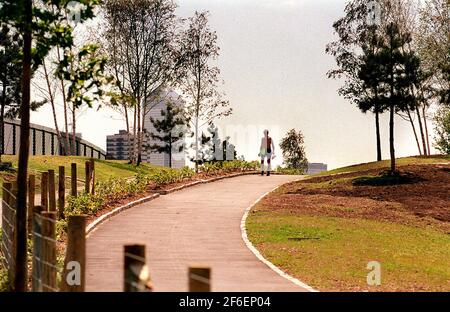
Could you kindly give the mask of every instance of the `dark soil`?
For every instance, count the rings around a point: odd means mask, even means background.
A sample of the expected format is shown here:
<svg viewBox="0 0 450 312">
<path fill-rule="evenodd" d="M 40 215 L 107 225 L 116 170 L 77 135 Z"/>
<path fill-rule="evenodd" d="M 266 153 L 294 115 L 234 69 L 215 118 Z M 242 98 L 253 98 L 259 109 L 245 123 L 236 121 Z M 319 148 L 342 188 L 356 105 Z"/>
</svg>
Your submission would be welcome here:
<svg viewBox="0 0 450 312">
<path fill-rule="evenodd" d="M 277 210 L 288 211 L 293 214 L 323 215 L 340 217 L 372 219 L 419 226 L 428 225 L 436 226 L 450 234 L 450 165 L 412 165 L 401 167 L 400 173 L 395 177 L 388 178 L 382 169 L 377 169 L 360 172 L 312 178 L 307 180 L 291 183 L 283 187 L 275 194 L 271 194 L 262 201 L 259 210 Z"/>
</svg>

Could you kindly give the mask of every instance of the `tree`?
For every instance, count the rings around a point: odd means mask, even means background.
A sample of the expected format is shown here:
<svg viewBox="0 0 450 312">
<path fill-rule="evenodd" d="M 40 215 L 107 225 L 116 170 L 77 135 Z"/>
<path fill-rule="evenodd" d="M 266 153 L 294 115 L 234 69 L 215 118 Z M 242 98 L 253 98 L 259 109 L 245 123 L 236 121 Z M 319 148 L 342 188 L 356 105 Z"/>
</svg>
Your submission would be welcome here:
<svg viewBox="0 0 450 312">
<path fill-rule="evenodd" d="M 426 0 L 420 11 L 419 25 L 415 34 L 417 42 L 417 49 L 422 61 L 423 65 L 428 72 L 432 73 L 432 84 L 436 94 L 438 95 L 437 99 L 443 104 L 448 104 L 444 95 L 450 90 L 450 79 L 448 79 L 448 72 L 450 65 L 450 11 L 450 6 L 448 0 Z"/>
<path fill-rule="evenodd" d="M 369 38 L 362 45 L 363 54 L 359 58 L 359 67 L 357 71 L 358 83 L 345 91 L 347 96 L 349 96 L 357 105 L 360 110 L 365 113 L 371 111 L 375 116 L 376 137 L 377 147 L 377 162 L 382 160 L 380 128 L 380 116 L 387 108 L 380 95 L 384 92 L 380 88 L 380 69 L 379 64 L 375 62 L 375 56 L 378 51 L 378 47 L 381 39 L 377 34 L 377 27 L 372 25 L 372 30 L 368 32 Z"/>
<path fill-rule="evenodd" d="M 450 155 L 450 108 L 446 107 L 441 107 L 436 114 L 434 119 L 436 127 L 435 147 L 441 152 L 447 155 Z"/>
<path fill-rule="evenodd" d="M 443 62 L 441 65 L 441 70 L 443 74 L 443 76 L 447 84 L 447 88 L 443 88 L 440 92 L 441 100 L 440 98 L 441 103 L 445 105 L 450 106 L 450 45 L 448 48 L 447 58 L 447 62 Z"/>
<path fill-rule="evenodd" d="M 295 169 L 306 170 L 308 167 L 308 159 L 307 161 L 304 145 L 304 137 L 301 131 L 297 131 L 294 129 L 290 129 L 287 133 L 285 137 L 281 140 L 280 147 L 282 151 L 284 164 L 290 169 Z"/>
<path fill-rule="evenodd" d="M 146 116 L 154 106 L 149 100 L 172 82 L 175 76 L 175 68 L 174 43 L 176 22 L 174 13 L 176 6 L 172 0 L 106 0 L 103 7 L 105 15 L 106 29 L 104 33 L 105 43 L 105 50 L 111 60 L 110 69 L 116 80 L 123 97 L 133 96 L 133 103 L 137 104 L 134 109 L 133 126 L 134 146 L 131 160 L 139 165 L 141 160 L 144 126 Z M 128 107 L 124 106 L 124 112 L 128 121 Z"/>
<path fill-rule="evenodd" d="M 208 23 L 208 12 L 195 12 L 195 16 L 188 18 L 189 24 L 186 30 L 184 30 L 179 41 L 179 60 L 181 71 L 180 85 L 184 95 L 188 99 L 187 112 L 192 121 L 192 125 L 194 134 L 195 170 L 197 173 L 200 159 L 199 151 L 201 129 L 204 125 L 212 123 L 215 119 L 230 115 L 232 110 L 229 106 L 229 102 L 223 99 L 224 94 L 220 92 L 218 88 L 220 69 L 212 64 L 219 56 L 219 48 L 217 44 L 217 36 L 216 32 L 210 30 Z"/>
<path fill-rule="evenodd" d="M 181 140 L 182 140 L 186 133 L 185 128 L 188 122 L 184 115 L 184 111 L 182 107 L 176 106 L 172 103 L 168 101 L 166 108 L 161 111 L 162 119 L 153 119 L 151 116 L 150 120 L 154 127 L 157 133 L 150 133 L 151 139 L 161 142 L 161 144 L 153 144 L 149 145 L 149 149 L 158 153 L 164 153 L 169 155 L 169 167 L 172 168 L 172 156 L 174 149 L 178 152 L 182 152 L 185 146 L 176 144 Z"/>
<path fill-rule="evenodd" d="M 19 107 L 21 99 L 21 76 L 22 68 L 20 55 L 22 48 L 22 44 L 19 34 L 11 29 L 6 25 L 2 25 L 0 31 L 0 82 L 1 86 L 0 103 L 1 107 L 0 118 L 0 138 L 1 142 L 0 153 L 0 163 L 1 161 L 1 157 L 4 153 L 4 120 L 7 109 L 13 106 Z"/>
<path fill-rule="evenodd" d="M 32 0 L 2 0 L 0 4 L 0 21 L 19 32 L 23 42 L 21 105 L 20 109 L 21 125 L 17 183 L 18 190 L 16 206 L 16 233 L 17 245 L 15 262 L 16 268 L 14 286 L 14 291 L 26 291 L 27 281 L 27 236 L 26 225 L 27 203 L 26 199 L 27 193 L 27 184 L 30 126 L 31 91 L 30 90 L 32 71 L 41 65 L 45 57 L 54 46 L 70 47 L 74 44 L 71 29 L 67 22 L 67 0 L 42 0 L 41 2 L 58 8 L 58 10 L 49 10 L 41 6 L 34 5 Z M 101 0 L 78 0 L 82 4 L 80 8 L 80 21 L 94 17 L 93 8 Z M 34 45 L 32 50 L 32 40 Z"/>
<path fill-rule="evenodd" d="M 21 54 L 23 42 L 18 32 L 4 24 L 0 28 L 0 82 L 1 86 L 0 97 L 0 141 L 0 163 L 1 161 L 1 155 L 4 154 L 4 118 L 10 118 L 12 119 L 20 117 L 21 92 L 21 85 L 22 65 Z M 46 100 L 42 101 L 34 101 L 30 103 L 30 108 L 33 112 L 46 103 Z"/>
<path fill-rule="evenodd" d="M 58 68 L 55 73 L 58 78 L 67 86 L 67 90 L 62 94 L 66 95 L 65 101 L 70 105 L 72 116 L 72 135 L 71 154 L 76 155 L 76 111 L 85 106 L 92 108 L 94 102 L 99 102 L 107 93 L 105 89 L 109 85 L 113 78 L 105 74 L 105 68 L 107 60 L 105 56 L 98 53 L 99 47 L 93 44 L 86 44 L 77 51 L 73 51 L 70 49 L 66 49 L 64 57 L 60 62 Z"/>
<path fill-rule="evenodd" d="M 345 82 L 338 93 L 358 106 L 362 112 L 372 111 L 375 115 L 375 122 L 377 142 L 377 159 L 381 161 L 381 142 L 379 128 L 379 116 L 386 109 L 386 105 L 376 107 L 381 103 L 376 98 L 377 92 L 370 83 L 370 70 L 363 56 L 376 52 L 376 38 L 382 38 L 387 35 L 382 30 L 391 23 L 398 24 L 402 33 L 414 33 L 416 38 L 419 32 L 417 22 L 420 2 L 416 0 L 379 0 L 375 1 L 361 0 L 351 0 L 345 7 L 345 16 L 334 23 L 333 26 L 340 39 L 327 45 L 326 52 L 335 57 L 338 68 L 328 72 L 328 78 L 344 78 Z M 429 154 L 427 118 L 426 111 L 433 99 L 430 86 L 432 82 L 428 79 L 430 71 L 425 67 L 418 71 L 417 82 L 410 88 L 417 100 L 414 106 L 406 107 L 405 111 L 396 111 L 397 115 L 410 122 L 418 148 L 419 154 L 423 154 L 416 129 L 415 122 L 419 123 L 420 134 L 422 139 L 422 146 L 424 154 Z M 406 52 L 410 52 L 416 49 L 416 39 L 401 48 Z M 375 12 L 376 24 L 368 18 Z M 365 71 L 366 77 L 361 76 Z M 431 1 L 443 1 L 441 0 L 427 0 Z M 360 68 L 365 64 L 366 68 Z"/>
<path fill-rule="evenodd" d="M 348 3 L 345 8 L 346 15 L 335 22 L 332 26 L 340 39 L 327 45 L 326 52 L 335 58 L 338 68 L 331 70 L 327 73 L 328 78 L 339 79 L 344 78 L 344 85 L 339 89 L 338 93 L 342 96 L 358 106 L 362 112 L 372 111 L 375 115 L 375 120 L 377 151 L 377 161 L 382 160 L 379 115 L 384 112 L 385 107 L 380 105 L 378 97 L 378 92 L 375 87 L 377 84 L 370 75 L 371 65 L 366 63 L 366 69 L 362 71 L 361 67 L 363 63 L 368 61 L 364 57 L 364 52 L 366 55 L 375 53 L 376 46 L 376 42 L 380 38 L 376 35 L 377 25 L 368 25 L 368 19 L 369 9 L 367 0 L 353 0 Z M 367 73 L 365 77 L 360 76 L 366 72 Z M 366 77 L 365 81 L 361 79 Z"/>
<path fill-rule="evenodd" d="M 418 79 L 417 73 L 420 67 L 420 60 L 413 51 L 405 51 L 404 47 L 412 41 L 410 33 L 402 33 L 397 24 L 393 22 L 383 28 L 384 35 L 383 40 L 379 42 L 379 49 L 377 53 L 371 56 L 371 61 L 378 65 L 380 69 L 378 73 L 380 85 L 383 92 L 381 96 L 381 101 L 386 103 L 389 108 L 390 117 L 389 126 L 389 134 L 391 165 L 390 171 L 394 174 L 396 167 L 394 133 L 394 117 L 396 112 L 400 111 L 404 111 L 411 105 L 415 105 L 417 100 L 412 92 L 412 88 Z"/>
</svg>

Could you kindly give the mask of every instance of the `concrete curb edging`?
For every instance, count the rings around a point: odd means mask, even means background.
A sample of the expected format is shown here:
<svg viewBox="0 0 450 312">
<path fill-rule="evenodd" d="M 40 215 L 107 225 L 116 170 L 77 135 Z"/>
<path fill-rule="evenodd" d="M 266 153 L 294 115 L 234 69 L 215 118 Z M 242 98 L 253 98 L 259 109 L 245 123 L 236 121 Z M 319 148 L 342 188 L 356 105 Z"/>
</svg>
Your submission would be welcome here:
<svg viewBox="0 0 450 312">
<path fill-rule="evenodd" d="M 87 226 L 86 231 L 86 236 L 88 236 L 99 226 L 106 221 L 115 216 L 126 210 L 130 209 L 136 206 L 150 201 L 159 197 L 160 195 L 158 192 L 157 194 L 153 194 L 143 198 L 134 201 L 127 204 L 123 206 L 121 206 L 103 215 L 96 219 Z"/>
<path fill-rule="evenodd" d="M 154 194 L 148 196 L 134 201 L 122 206 L 118 207 L 111 211 L 99 217 L 89 224 L 86 229 L 86 235 L 87 237 L 93 232 L 102 224 L 106 221 L 126 210 L 130 209 L 138 205 L 148 202 L 157 198 L 162 195 L 166 195 L 177 191 L 200 184 L 209 183 L 229 178 L 232 178 L 245 175 L 252 175 L 258 173 L 254 171 L 250 171 L 248 172 L 243 172 L 226 176 L 217 177 L 209 179 L 196 181 L 191 183 L 179 186 L 168 190 L 164 190 L 158 191 Z"/>
<path fill-rule="evenodd" d="M 298 286 L 301 287 L 310 292 L 317 292 L 319 291 L 295 278 L 283 271 L 265 258 L 250 241 L 247 234 L 246 227 L 246 221 L 250 212 L 253 207 L 261 201 L 264 197 L 280 188 L 282 186 L 279 186 L 263 195 L 247 208 L 241 220 L 240 226 L 242 238 L 245 243 L 247 247 L 257 258 L 271 269 L 276 273 L 282 277 L 288 280 Z M 302 179 L 296 180 L 298 181 Z"/>
</svg>

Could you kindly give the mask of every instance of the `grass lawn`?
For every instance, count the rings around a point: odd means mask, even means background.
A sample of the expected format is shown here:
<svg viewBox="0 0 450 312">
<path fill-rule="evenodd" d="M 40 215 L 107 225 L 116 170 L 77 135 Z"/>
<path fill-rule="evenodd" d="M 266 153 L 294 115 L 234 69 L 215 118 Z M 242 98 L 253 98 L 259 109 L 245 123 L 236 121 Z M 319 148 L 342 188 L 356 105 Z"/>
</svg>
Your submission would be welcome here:
<svg viewBox="0 0 450 312">
<path fill-rule="evenodd" d="M 29 161 L 29 172 L 36 174 L 38 179 L 40 172 L 54 169 L 57 175 L 59 166 L 64 166 L 65 170 L 66 176 L 70 176 L 71 168 L 71 163 L 77 163 L 77 177 L 80 181 L 85 179 L 85 162 L 90 159 L 85 157 L 47 156 L 30 156 Z M 96 180 L 99 181 L 105 180 L 111 178 L 130 178 L 139 173 L 151 173 L 162 169 L 158 167 L 147 164 L 142 164 L 138 167 L 128 164 L 127 161 L 110 161 L 96 159 L 95 162 L 96 176 Z M 0 183 L 6 180 L 9 181 L 13 180 L 15 176 L 15 172 L 0 172 Z M 12 162 L 15 169 L 17 169 L 18 156 L 2 155 L 2 161 L 7 162 Z M 2 192 L 0 187 L 0 196 Z"/>
<path fill-rule="evenodd" d="M 320 173 L 313 176 L 324 176 L 334 174 L 339 174 L 352 172 L 356 172 L 373 169 L 379 169 L 383 168 L 387 169 L 390 168 L 390 160 L 383 160 L 385 161 L 367 163 L 344 167 Z M 421 157 L 409 157 L 401 158 L 397 159 L 397 166 L 428 164 L 432 164 L 450 162 L 450 156 L 423 156 Z"/>
<path fill-rule="evenodd" d="M 385 167 L 383 163 L 373 163 L 334 170 L 329 174 L 342 173 L 338 175 L 317 175 L 302 181 L 287 184 L 267 196 L 255 206 L 247 221 L 248 237 L 267 259 L 290 274 L 321 291 L 450 291 L 450 165 L 448 157 L 406 158 L 399 160 L 400 171 L 412 177 L 407 183 L 380 185 L 384 180 L 379 178 Z M 381 286 L 367 286 L 368 263 L 372 261 L 378 261 L 381 265 Z M 361 184 L 362 180 L 372 182 Z"/>
<path fill-rule="evenodd" d="M 290 274 L 321 291 L 450 291 L 450 236 L 440 231 L 400 225 L 388 222 L 378 222 L 369 220 L 308 216 L 293 216 L 288 213 L 276 214 L 265 212 L 257 212 L 252 215 L 247 224 L 250 239 L 267 259 Z M 368 286 L 366 280 L 368 272 L 366 266 L 371 261 L 378 261 L 381 265 L 381 286 Z"/>
</svg>

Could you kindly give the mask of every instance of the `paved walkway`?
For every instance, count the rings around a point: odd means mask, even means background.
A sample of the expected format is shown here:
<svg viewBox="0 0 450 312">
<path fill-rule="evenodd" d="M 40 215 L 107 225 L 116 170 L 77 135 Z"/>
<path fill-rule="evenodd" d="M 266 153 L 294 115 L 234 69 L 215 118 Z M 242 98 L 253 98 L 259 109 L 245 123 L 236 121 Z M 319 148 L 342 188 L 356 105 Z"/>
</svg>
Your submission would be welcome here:
<svg viewBox="0 0 450 312">
<path fill-rule="evenodd" d="M 87 291 L 122 291 L 123 268 L 123 244 L 144 243 L 147 247 L 148 264 L 156 291 L 187 291 L 187 269 L 189 265 L 201 264 L 212 267 L 212 291 L 302 291 L 303 289 L 283 278 L 259 261 L 247 247 L 241 237 L 240 222 L 245 210 L 261 196 L 277 186 L 299 178 L 294 176 L 244 176 L 200 185 L 167 195 L 124 212 L 102 225 L 90 235 L 87 241 Z"/>
</svg>

